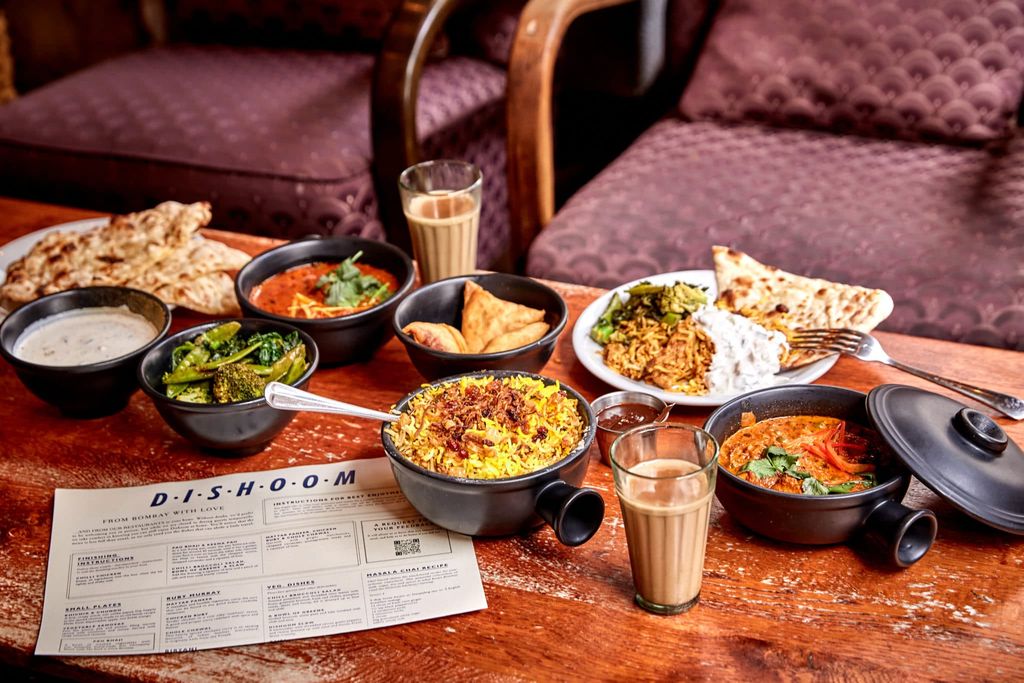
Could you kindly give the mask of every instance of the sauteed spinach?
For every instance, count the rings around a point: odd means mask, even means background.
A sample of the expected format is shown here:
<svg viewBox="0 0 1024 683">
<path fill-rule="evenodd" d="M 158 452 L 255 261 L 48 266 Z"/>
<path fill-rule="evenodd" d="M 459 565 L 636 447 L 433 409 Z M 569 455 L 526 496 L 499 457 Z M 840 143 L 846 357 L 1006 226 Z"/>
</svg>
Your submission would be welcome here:
<svg viewBox="0 0 1024 683">
<path fill-rule="evenodd" d="M 284 336 L 276 332 L 258 333 L 245 337 L 239 334 L 241 324 L 233 321 L 218 326 L 175 348 L 172 353 L 170 371 L 165 373 L 162 378 L 168 396 L 179 400 L 198 403 L 227 403 L 249 400 L 262 396 L 265 385 L 273 380 L 292 384 L 307 370 L 306 350 L 296 331 Z"/>
</svg>

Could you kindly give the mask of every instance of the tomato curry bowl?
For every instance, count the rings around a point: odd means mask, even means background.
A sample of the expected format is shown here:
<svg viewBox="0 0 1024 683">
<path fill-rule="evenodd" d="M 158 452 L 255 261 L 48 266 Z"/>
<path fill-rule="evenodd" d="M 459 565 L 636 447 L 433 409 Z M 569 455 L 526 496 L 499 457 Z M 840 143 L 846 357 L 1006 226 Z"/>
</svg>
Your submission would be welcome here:
<svg viewBox="0 0 1024 683">
<path fill-rule="evenodd" d="M 835 417 L 816 415 L 792 415 L 759 419 L 754 412 L 743 412 L 740 418 L 740 428 L 722 443 L 719 463 L 731 473 L 753 484 L 784 493 L 815 495 L 843 494 L 867 490 L 877 485 L 877 469 L 886 464 L 888 454 L 876 432 L 853 422 Z"/>
<path fill-rule="evenodd" d="M 390 244 L 356 237 L 337 236 L 318 239 L 306 239 L 288 243 L 258 255 L 238 273 L 235 284 L 236 298 L 245 315 L 292 325 L 312 336 L 320 349 L 322 365 L 334 366 L 368 359 L 393 333 L 390 323 L 394 310 L 414 285 L 414 270 L 412 262 L 404 252 Z"/>
<path fill-rule="evenodd" d="M 398 291 L 399 283 L 396 277 L 387 270 L 359 261 L 364 253 L 359 252 L 341 262 L 315 262 L 294 267 L 271 276 L 253 288 L 248 298 L 254 306 L 281 316 L 306 319 L 341 317 L 362 311 L 384 302 Z"/>
<path fill-rule="evenodd" d="M 865 405 L 865 394 L 848 389 L 821 385 L 792 385 L 767 388 L 739 396 L 713 412 L 703 426 L 721 445 L 716 495 L 724 508 L 737 523 L 767 537 L 791 543 L 819 545 L 854 541 L 879 559 L 897 567 L 907 567 L 922 558 L 930 548 L 937 530 L 936 516 L 929 510 L 914 510 L 900 504 L 910 484 L 910 473 L 875 431 Z"/>
</svg>

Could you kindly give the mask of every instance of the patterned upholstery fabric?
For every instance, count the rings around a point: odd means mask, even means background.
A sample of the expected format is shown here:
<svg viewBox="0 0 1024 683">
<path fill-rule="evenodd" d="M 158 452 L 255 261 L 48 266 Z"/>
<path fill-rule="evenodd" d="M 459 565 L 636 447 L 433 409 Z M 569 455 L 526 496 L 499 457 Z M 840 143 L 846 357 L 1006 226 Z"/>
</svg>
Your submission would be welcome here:
<svg viewBox="0 0 1024 683">
<path fill-rule="evenodd" d="M 1024 65 L 1024 13 L 1018 3 L 1005 0 L 951 0 L 939 3 L 917 0 L 724 0 L 693 78 L 680 103 L 681 112 L 692 119 L 716 119 L 722 121 L 751 121 L 896 138 L 971 142 L 1008 136 L 1021 96 Z"/>
<path fill-rule="evenodd" d="M 270 46 L 317 47 L 351 47 L 380 40 L 384 35 L 393 13 L 401 4 L 401 0 L 167 0 L 167 13 L 173 40 Z"/>
<path fill-rule="evenodd" d="M 887 289 L 896 301 L 895 311 L 882 329 L 1024 350 L 1024 138 L 1014 138 L 991 150 L 871 139 L 807 131 L 685 122 L 670 118 L 653 126 L 619 159 L 570 200 L 532 245 L 528 266 L 531 275 L 606 287 L 654 273 L 712 267 L 710 249 L 713 244 L 729 245 L 791 272 Z"/>
<path fill-rule="evenodd" d="M 370 175 L 369 96 L 373 57 L 364 54 L 219 47 L 173 46 L 139 52 L 93 67 L 33 92 L 0 109 L 0 184 L 5 192 L 109 210 L 137 209 L 165 199 L 213 200 L 216 225 L 254 233 L 291 237 L 317 232 L 383 237 Z M 452 57 L 424 69 L 418 112 L 418 129 L 427 155 L 471 159 L 481 166 L 486 178 L 479 261 L 486 268 L 503 249 L 509 228 L 506 208 L 503 106 L 505 77 L 502 69 L 465 57 Z"/>
</svg>

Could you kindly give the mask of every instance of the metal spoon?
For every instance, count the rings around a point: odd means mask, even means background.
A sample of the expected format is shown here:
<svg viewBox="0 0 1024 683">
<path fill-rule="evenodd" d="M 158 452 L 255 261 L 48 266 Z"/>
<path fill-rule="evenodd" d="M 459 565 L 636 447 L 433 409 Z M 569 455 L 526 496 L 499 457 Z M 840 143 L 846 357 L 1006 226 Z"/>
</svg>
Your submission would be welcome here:
<svg viewBox="0 0 1024 683">
<path fill-rule="evenodd" d="M 271 382 L 266 385 L 264 395 L 269 405 L 276 409 L 338 414 L 388 422 L 396 422 L 399 418 L 398 414 L 379 411 L 331 399 L 308 392 L 280 382 Z"/>
</svg>

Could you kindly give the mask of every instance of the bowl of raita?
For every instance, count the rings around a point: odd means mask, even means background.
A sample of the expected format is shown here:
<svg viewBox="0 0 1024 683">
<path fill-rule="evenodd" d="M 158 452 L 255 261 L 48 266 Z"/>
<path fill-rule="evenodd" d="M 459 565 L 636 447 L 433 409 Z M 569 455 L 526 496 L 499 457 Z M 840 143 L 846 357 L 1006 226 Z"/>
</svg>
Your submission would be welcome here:
<svg viewBox="0 0 1024 683">
<path fill-rule="evenodd" d="M 146 292 L 124 287 L 90 287 L 69 290 L 43 297 L 22 306 L 9 315 L 0 326 L 0 354 L 11 364 L 22 383 L 35 395 L 70 417 L 90 418 L 110 415 L 124 408 L 130 397 L 138 388 L 136 369 L 142 356 L 165 335 L 170 325 L 171 315 L 166 305 L 156 297 Z"/>
</svg>

